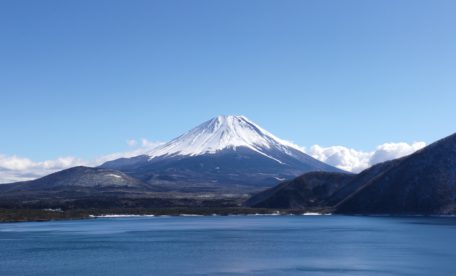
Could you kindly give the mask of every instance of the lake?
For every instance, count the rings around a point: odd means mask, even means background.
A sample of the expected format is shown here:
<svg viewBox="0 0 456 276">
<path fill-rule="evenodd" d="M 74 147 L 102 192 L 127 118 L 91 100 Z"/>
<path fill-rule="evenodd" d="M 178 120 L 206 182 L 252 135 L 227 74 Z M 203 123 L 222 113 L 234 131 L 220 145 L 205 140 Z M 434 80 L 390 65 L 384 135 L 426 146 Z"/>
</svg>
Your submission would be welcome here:
<svg viewBox="0 0 456 276">
<path fill-rule="evenodd" d="M 365 217 L 347 216 L 266 216 L 190 217 L 151 217 L 105 218 L 86 220 L 0 224 L 0 275 L 296 275 L 456 275 L 456 217 Z"/>
</svg>

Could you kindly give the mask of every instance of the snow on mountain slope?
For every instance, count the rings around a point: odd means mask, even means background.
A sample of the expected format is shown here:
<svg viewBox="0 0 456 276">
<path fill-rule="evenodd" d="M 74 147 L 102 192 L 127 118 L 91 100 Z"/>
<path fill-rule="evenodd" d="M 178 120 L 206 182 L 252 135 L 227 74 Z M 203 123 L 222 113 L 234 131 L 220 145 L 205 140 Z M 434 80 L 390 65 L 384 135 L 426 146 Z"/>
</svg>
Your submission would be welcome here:
<svg viewBox="0 0 456 276">
<path fill-rule="evenodd" d="M 278 151 L 290 156 L 294 156 L 298 152 L 304 154 L 304 152 L 297 146 L 287 141 L 280 139 L 257 125 L 243 116 L 233 116 L 219 116 L 205 122 L 184 134 L 169 142 L 152 150 L 148 154 L 151 160 L 156 157 L 177 155 L 194 156 L 206 154 L 210 154 L 227 149 L 231 149 L 235 150 L 240 147 L 245 147 L 276 161 L 282 164 L 282 161 L 273 157 L 270 152 Z"/>
<path fill-rule="evenodd" d="M 146 154 L 130 158 L 123 158 L 107 162 L 99 167 L 118 170 L 151 184 L 184 190 L 201 189 L 197 191 L 212 189 L 225 189 L 225 188 L 246 190 L 261 187 L 270 187 L 285 179 L 291 179 L 306 172 L 315 171 L 323 171 L 340 172 L 340 170 L 317 160 L 306 154 L 296 145 L 278 138 L 260 127 L 243 116 L 218 116 L 196 127 L 167 143 L 153 149 Z"/>
</svg>

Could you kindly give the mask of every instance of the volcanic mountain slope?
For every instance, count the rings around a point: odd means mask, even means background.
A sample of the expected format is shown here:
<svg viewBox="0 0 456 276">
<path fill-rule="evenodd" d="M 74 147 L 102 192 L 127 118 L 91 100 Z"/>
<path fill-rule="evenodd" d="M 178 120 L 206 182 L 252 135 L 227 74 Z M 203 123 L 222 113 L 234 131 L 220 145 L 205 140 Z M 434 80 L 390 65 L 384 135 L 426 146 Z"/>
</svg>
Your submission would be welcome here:
<svg viewBox="0 0 456 276">
<path fill-rule="evenodd" d="M 453 134 L 415 153 L 405 157 L 378 164 L 356 175 L 347 175 L 321 172 L 317 173 L 308 173 L 292 181 L 287 182 L 258 194 L 254 196 L 245 203 L 249 206 L 275 208 L 307 208 L 311 207 L 330 208 L 339 213 L 354 214 L 452 214 L 456 213 L 456 134 Z"/>
<path fill-rule="evenodd" d="M 105 163 L 100 167 L 118 170 L 149 183 L 171 187 L 200 190 L 215 189 L 222 187 L 227 187 L 243 189 L 260 189 L 266 187 L 271 187 L 283 180 L 293 178 L 305 172 L 314 171 L 322 171 L 341 172 L 341 170 L 314 159 L 303 152 L 298 146 L 278 138 L 260 127 L 243 116 L 219 116 L 200 125 L 175 139 L 152 150 L 148 154 L 126 159 L 126 158 L 116 160 Z"/>
<path fill-rule="evenodd" d="M 54 206 L 67 208 L 122 207 L 209 206 L 238 206 L 248 192 L 257 191 L 273 185 L 286 178 L 292 178 L 306 171 L 339 170 L 312 158 L 304 153 L 296 146 L 278 138 L 241 116 L 220 116 L 200 125 L 181 136 L 155 149 L 147 154 L 127 159 L 121 159 L 106 163 L 99 168 L 76 167 L 65 170 L 31 181 L 0 185 L 0 207 L 13 207 L 48 208 Z"/>
</svg>

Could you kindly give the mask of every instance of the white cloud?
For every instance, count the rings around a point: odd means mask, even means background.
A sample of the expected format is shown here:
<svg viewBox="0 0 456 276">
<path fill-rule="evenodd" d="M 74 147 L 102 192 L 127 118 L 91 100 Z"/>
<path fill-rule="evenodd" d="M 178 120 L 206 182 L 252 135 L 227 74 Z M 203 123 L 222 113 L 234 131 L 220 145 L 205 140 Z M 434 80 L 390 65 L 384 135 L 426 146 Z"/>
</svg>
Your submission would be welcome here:
<svg viewBox="0 0 456 276">
<path fill-rule="evenodd" d="M 0 183 L 6 183 L 33 179 L 59 171 L 68 168 L 81 165 L 90 166 L 97 166 L 105 162 L 123 157 L 127 158 L 145 154 L 149 151 L 162 143 L 150 141 L 146 139 L 134 140 L 136 139 L 127 140 L 127 145 L 131 147 L 129 151 L 113 153 L 101 156 L 92 160 L 84 160 L 74 157 L 65 157 L 38 162 L 30 159 L 13 155 L 0 155 Z M 424 142 L 409 143 L 387 143 L 380 145 L 373 151 L 367 152 L 357 150 L 342 146 L 338 146 L 324 147 L 317 145 L 312 146 L 308 149 L 304 149 L 305 152 L 317 159 L 344 170 L 352 172 L 359 172 L 377 163 L 401 157 L 410 154 L 426 145 Z"/>
<path fill-rule="evenodd" d="M 141 141 L 141 147 L 148 151 L 148 150 L 152 149 L 161 144 L 162 144 L 162 142 L 150 141 L 144 138 L 142 138 Z"/>
<path fill-rule="evenodd" d="M 48 160 L 40 162 L 36 162 L 26 158 L 15 156 L 0 155 L 0 183 L 4 183 L 34 179 L 41 176 L 45 175 L 67 168 L 82 165 L 87 165 L 87 162 L 74 157 L 63 157 L 52 160 Z"/>
<path fill-rule="evenodd" d="M 364 152 L 342 146 L 322 147 L 318 145 L 315 145 L 304 151 L 311 156 L 321 161 L 346 171 L 353 172 L 358 172 L 368 167 L 371 155 L 371 152 Z"/>
<path fill-rule="evenodd" d="M 402 142 L 398 143 L 387 143 L 380 145 L 373 151 L 361 151 L 342 146 L 323 147 L 318 145 L 315 145 L 305 150 L 306 153 L 319 160 L 344 170 L 351 172 L 359 172 L 375 164 L 408 155 L 426 146 L 426 142 L 415 142 L 410 144 Z"/>
<path fill-rule="evenodd" d="M 13 155 L 4 155 L 0 154 L 0 183 L 7 183 L 30 180 L 62 170 L 76 166 L 98 166 L 105 162 L 123 157 L 127 158 L 137 156 L 145 153 L 162 143 L 149 141 L 146 139 L 141 139 L 141 144 L 139 147 L 137 142 L 133 143 L 131 139 L 126 143 L 131 147 L 135 147 L 132 150 L 123 152 L 118 152 L 101 156 L 96 158 L 93 160 L 84 160 L 74 157 L 63 157 L 52 160 L 48 160 L 39 162 L 26 158 Z"/>
<path fill-rule="evenodd" d="M 162 144 L 162 142 L 158 142 L 150 141 L 146 139 L 142 138 L 144 139 L 141 139 L 141 144 L 139 147 L 138 144 L 135 139 L 135 148 L 129 151 L 112 153 L 96 158 L 92 163 L 96 166 L 108 161 L 114 160 L 120 158 L 128 158 L 148 153 L 151 150 L 161 144 Z M 129 142 L 126 143 L 131 146 Z"/>
<path fill-rule="evenodd" d="M 386 143 L 378 146 L 370 161 L 370 165 L 374 165 L 374 164 L 404 156 L 408 155 L 416 151 L 425 147 L 427 143 L 423 142 L 416 142 L 411 144 L 403 143 Z"/>
<path fill-rule="evenodd" d="M 127 141 L 127 145 L 131 147 L 133 147 L 137 145 L 137 141 L 135 139 L 131 139 Z"/>
</svg>

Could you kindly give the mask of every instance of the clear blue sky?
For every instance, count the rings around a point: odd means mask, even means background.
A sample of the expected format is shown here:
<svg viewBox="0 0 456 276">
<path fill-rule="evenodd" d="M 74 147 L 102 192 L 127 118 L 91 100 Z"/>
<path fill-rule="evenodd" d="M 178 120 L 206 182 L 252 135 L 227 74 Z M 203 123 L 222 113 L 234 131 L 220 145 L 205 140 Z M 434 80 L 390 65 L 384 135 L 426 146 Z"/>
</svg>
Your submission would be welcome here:
<svg viewBox="0 0 456 276">
<path fill-rule="evenodd" d="M 199 123 L 219 114 L 243 114 L 278 136 L 303 145 L 342 145 L 368 150 L 381 143 L 419 140 L 430 142 L 456 131 L 456 1 L 402 1 L 398 0 L 372 1 L 277 1 L 230 0 L 226 1 L 138 1 L 90 0 L 64 1 L 6 0 L 0 2 L 0 115 L 1 121 L 0 154 L 15 154 L 39 160 L 67 155 L 91 157 L 125 149 L 127 139 L 144 137 L 154 141 L 167 141 Z"/>
</svg>

